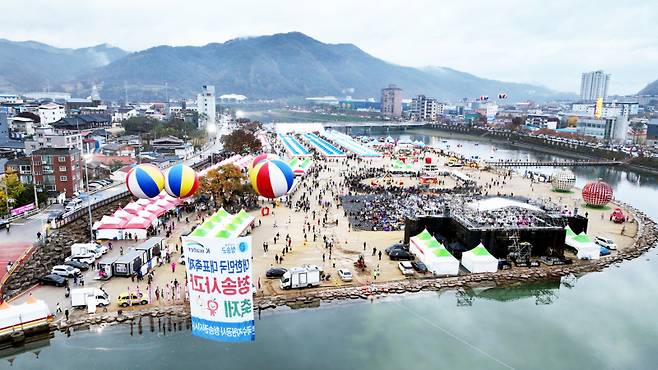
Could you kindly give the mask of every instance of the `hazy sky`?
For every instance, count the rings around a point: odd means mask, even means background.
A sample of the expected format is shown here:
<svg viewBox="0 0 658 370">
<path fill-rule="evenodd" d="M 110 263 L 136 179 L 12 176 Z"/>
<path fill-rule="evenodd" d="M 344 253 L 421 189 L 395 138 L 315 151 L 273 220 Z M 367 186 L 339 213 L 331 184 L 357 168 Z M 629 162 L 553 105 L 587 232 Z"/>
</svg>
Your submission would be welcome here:
<svg viewBox="0 0 658 370">
<path fill-rule="evenodd" d="M 488 78 L 510 81 L 538 83 L 561 91 L 578 92 L 581 72 L 600 69 L 612 74 L 610 89 L 613 94 L 634 93 L 658 77 L 658 0 L 570 0 L 414 1 L 380 0 L 376 1 L 308 0 L 213 1 L 123 0 L 103 1 L 1 0 L 5 15 L 0 23 L 0 37 L 12 40 L 35 40 L 62 47 L 83 47 L 106 42 L 133 51 L 163 44 L 178 45 L 202 45 L 242 36 L 252 36 L 292 31 L 301 31 L 326 43 L 353 43 L 372 55 L 394 63 L 412 66 L 446 66 Z"/>
</svg>

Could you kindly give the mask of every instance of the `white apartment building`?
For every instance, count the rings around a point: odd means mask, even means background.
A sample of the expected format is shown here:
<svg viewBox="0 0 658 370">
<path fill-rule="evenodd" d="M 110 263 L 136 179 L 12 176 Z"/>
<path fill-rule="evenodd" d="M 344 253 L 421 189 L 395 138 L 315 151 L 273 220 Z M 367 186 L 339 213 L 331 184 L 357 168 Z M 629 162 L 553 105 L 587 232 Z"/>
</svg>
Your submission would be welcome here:
<svg viewBox="0 0 658 370">
<path fill-rule="evenodd" d="M 201 93 L 197 95 L 197 107 L 199 115 L 198 128 L 214 127 L 216 121 L 216 110 L 215 91 L 215 87 L 211 85 L 203 85 Z"/>
<path fill-rule="evenodd" d="M 610 74 L 606 74 L 600 70 L 599 71 L 587 72 L 582 74 L 581 78 L 580 99 L 587 101 L 594 101 L 599 98 L 606 99 L 607 95 L 609 82 L 610 78 Z"/>
<path fill-rule="evenodd" d="M 604 102 L 601 113 L 601 117 L 605 118 L 637 115 L 639 112 L 639 104 L 635 102 L 626 102 L 622 103 L 616 102 Z M 594 116 L 596 107 L 596 103 L 573 103 L 571 111 L 579 115 Z"/>
<path fill-rule="evenodd" d="M 64 106 L 51 102 L 38 106 L 38 114 L 40 118 L 40 123 L 42 126 L 56 122 L 65 117 L 66 115 Z"/>
<path fill-rule="evenodd" d="M 25 140 L 25 151 L 28 156 L 34 151 L 41 148 L 62 148 L 71 149 L 76 148 L 82 151 L 82 136 L 79 132 L 72 131 L 56 130 L 51 127 L 40 127 L 35 129 L 35 133 L 31 140 Z"/>
<path fill-rule="evenodd" d="M 419 95 L 411 99 L 410 111 L 411 119 L 418 121 L 432 122 L 437 121 L 439 116 L 444 113 L 444 109 L 445 105 L 439 102 L 433 98 L 428 98 L 424 95 Z"/>
</svg>

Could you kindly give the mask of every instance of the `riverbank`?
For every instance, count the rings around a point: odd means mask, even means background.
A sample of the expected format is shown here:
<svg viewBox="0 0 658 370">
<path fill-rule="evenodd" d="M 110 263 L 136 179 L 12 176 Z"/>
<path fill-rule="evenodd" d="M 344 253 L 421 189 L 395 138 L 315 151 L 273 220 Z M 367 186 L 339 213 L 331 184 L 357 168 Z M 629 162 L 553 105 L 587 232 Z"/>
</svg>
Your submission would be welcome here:
<svg viewBox="0 0 658 370">
<path fill-rule="evenodd" d="M 638 224 L 638 232 L 634 238 L 633 248 L 627 248 L 614 255 L 591 261 L 576 261 L 573 265 L 545 266 L 537 268 L 519 268 L 491 273 L 471 274 L 452 277 L 412 278 L 400 281 L 372 283 L 360 286 L 338 287 L 324 287 L 310 290 L 288 291 L 284 294 L 254 298 L 254 310 L 260 311 L 274 309 L 284 306 L 294 309 L 318 307 L 325 303 L 343 300 L 371 300 L 393 295 L 414 293 L 426 291 L 458 290 L 467 288 L 488 287 L 510 287 L 516 285 L 558 279 L 572 274 L 578 276 L 583 274 L 602 270 L 619 263 L 639 257 L 658 244 L 658 228 L 656 223 L 644 213 L 626 204 L 619 204 L 631 213 Z M 115 312 L 108 312 L 86 315 L 74 315 L 69 322 L 62 318 L 52 325 L 52 329 L 64 331 L 87 325 L 99 325 L 130 322 L 143 318 L 171 316 L 189 320 L 190 314 L 188 303 L 183 303 L 161 307 L 152 307 L 144 309 L 130 308 Z"/>
</svg>

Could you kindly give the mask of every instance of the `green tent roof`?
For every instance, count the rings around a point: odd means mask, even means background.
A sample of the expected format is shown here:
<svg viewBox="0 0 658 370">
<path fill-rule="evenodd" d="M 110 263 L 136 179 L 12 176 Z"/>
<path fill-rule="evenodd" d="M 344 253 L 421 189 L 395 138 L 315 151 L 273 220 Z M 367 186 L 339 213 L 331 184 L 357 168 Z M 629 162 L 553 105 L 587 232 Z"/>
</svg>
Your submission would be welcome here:
<svg viewBox="0 0 658 370">
<path fill-rule="evenodd" d="M 219 216 L 224 217 L 229 215 L 229 213 L 225 210 L 223 208 L 221 209 L 217 212 L 218 217 Z"/>
<path fill-rule="evenodd" d="M 430 233 L 425 229 L 420 234 L 416 235 L 417 238 L 424 241 L 430 240 L 432 237 Z"/>
<path fill-rule="evenodd" d="M 220 230 L 215 236 L 219 238 L 229 238 L 230 236 L 230 232 L 226 230 Z"/>
<path fill-rule="evenodd" d="M 215 227 L 215 223 L 210 220 L 208 220 L 202 224 L 201 227 L 201 228 L 206 229 L 211 229 Z"/>
<path fill-rule="evenodd" d="M 193 232 L 191 235 L 191 236 L 195 236 L 202 237 L 207 235 L 207 231 L 201 228 L 199 228 L 197 227 Z"/>
<path fill-rule="evenodd" d="M 572 238 L 574 240 L 580 243 L 590 243 L 593 241 L 584 233 L 582 233 L 578 235 Z"/>
<path fill-rule="evenodd" d="M 293 158 L 289 163 L 290 167 L 294 167 L 297 163 L 299 161 L 298 158 Z"/>
<path fill-rule="evenodd" d="M 565 228 L 566 232 L 566 236 L 572 238 L 576 236 L 576 235 L 571 228 L 567 225 Z"/>
<path fill-rule="evenodd" d="M 229 224 L 225 226 L 225 229 L 231 231 L 235 231 L 237 228 L 238 227 L 234 224 Z"/>
<path fill-rule="evenodd" d="M 438 257 L 452 257 L 454 258 L 450 252 L 444 247 L 443 247 L 432 250 L 432 252 L 433 254 Z"/>
<path fill-rule="evenodd" d="M 426 244 L 428 248 L 433 249 L 440 248 L 443 246 L 437 240 L 433 238 Z"/>
<path fill-rule="evenodd" d="M 475 255 L 480 256 L 487 256 L 487 255 L 491 256 L 490 252 L 481 244 L 479 244 L 479 245 L 471 250 Z"/>
</svg>

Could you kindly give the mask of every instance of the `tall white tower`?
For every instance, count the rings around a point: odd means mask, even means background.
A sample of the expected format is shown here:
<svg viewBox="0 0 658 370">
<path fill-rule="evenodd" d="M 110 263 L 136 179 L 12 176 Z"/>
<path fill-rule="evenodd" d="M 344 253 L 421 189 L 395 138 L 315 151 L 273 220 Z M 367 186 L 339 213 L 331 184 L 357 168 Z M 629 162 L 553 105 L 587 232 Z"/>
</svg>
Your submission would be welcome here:
<svg viewBox="0 0 658 370">
<path fill-rule="evenodd" d="M 608 90 L 610 75 L 599 70 L 598 71 L 583 73 L 581 77 L 581 83 L 580 96 L 582 100 L 589 101 L 594 101 L 599 98 L 606 99 Z"/>
<path fill-rule="evenodd" d="M 216 129 L 216 110 L 215 91 L 215 87 L 211 85 L 203 85 L 201 93 L 197 95 L 197 108 L 199 116 L 198 127 L 200 129 L 206 128 L 209 132 L 214 132 Z"/>
</svg>

